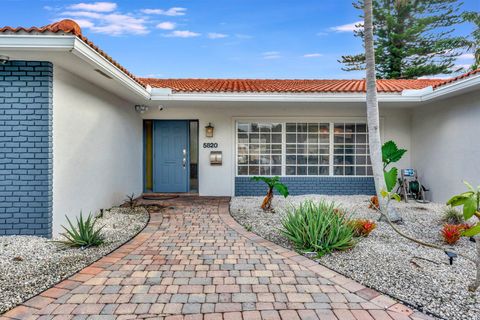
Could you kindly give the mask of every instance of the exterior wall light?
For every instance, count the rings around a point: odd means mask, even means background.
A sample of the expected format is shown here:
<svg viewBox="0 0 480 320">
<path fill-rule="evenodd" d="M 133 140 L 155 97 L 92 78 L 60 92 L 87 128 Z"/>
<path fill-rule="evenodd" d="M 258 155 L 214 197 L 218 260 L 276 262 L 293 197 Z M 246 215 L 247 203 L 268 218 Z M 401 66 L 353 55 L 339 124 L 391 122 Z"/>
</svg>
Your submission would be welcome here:
<svg viewBox="0 0 480 320">
<path fill-rule="evenodd" d="M 206 137 L 210 138 L 214 136 L 214 128 L 211 124 L 210 122 L 205 128 L 205 133 Z"/>
<path fill-rule="evenodd" d="M 0 55 L 0 64 L 3 65 L 7 64 L 10 59 L 8 56 Z"/>
<path fill-rule="evenodd" d="M 145 105 L 135 105 L 135 111 L 142 114 L 146 112 L 147 110 L 148 112 L 149 107 Z"/>
</svg>

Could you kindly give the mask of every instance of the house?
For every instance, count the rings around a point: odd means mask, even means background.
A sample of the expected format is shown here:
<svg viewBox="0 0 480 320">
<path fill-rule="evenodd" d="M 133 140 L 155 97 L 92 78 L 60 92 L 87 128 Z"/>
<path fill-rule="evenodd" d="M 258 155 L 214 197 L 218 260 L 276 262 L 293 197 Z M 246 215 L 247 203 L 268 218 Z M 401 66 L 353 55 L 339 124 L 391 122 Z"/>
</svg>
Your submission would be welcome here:
<svg viewBox="0 0 480 320">
<path fill-rule="evenodd" d="M 40 28 L 1 28 L 0 36 L 0 235 L 27 234 L 50 236 L 59 232 L 66 215 L 76 215 L 81 211 L 88 213 L 120 203 L 127 194 L 149 192 L 173 193 L 188 192 L 206 196 L 256 195 L 265 191 L 264 187 L 251 181 L 251 175 L 279 175 L 287 183 L 292 194 L 324 193 L 331 194 L 373 194 L 374 186 L 368 154 L 364 80 L 268 80 L 246 79 L 141 79 L 129 72 L 83 35 L 79 26 L 73 20 L 65 20 Z M 430 188 L 430 199 L 443 202 L 451 195 L 464 190 L 462 179 L 480 184 L 480 69 L 452 79 L 378 80 L 382 137 L 384 141 L 392 139 L 409 151 L 397 167 L 417 169 L 423 182 Z"/>
</svg>

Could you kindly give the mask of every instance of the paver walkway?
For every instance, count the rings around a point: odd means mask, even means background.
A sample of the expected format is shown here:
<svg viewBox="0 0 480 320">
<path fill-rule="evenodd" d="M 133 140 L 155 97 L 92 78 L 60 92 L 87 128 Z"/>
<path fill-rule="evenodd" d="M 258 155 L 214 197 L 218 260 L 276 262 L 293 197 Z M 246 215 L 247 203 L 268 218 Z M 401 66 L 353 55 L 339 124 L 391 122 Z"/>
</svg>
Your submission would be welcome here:
<svg viewBox="0 0 480 320">
<path fill-rule="evenodd" d="M 160 213 L 152 214 L 150 223 L 145 230 L 130 242 L 77 274 L 6 313 L 2 319 L 135 319 L 139 318 L 160 319 L 228 319 L 281 319 L 285 320 L 306 319 L 378 320 L 429 319 L 426 315 L 411 310 L 389 298 L 380 294 L 292 252 L 247 232 L 232 219 L 228 212 L 228 198 L 217 198 L 182 197 L 162 203 L 169 206 Z"/>
</svg>

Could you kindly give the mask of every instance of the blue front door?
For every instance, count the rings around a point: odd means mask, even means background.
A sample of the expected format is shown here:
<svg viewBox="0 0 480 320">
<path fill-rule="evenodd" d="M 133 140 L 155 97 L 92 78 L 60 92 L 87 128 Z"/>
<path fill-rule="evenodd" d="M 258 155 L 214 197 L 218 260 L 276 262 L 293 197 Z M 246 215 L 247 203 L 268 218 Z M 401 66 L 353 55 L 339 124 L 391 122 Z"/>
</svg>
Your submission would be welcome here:
<svg viewBox="0 0 480 320">
<path fill-rule="evenodd" d="M 154 147 L 154 176 L 153 180 L 154 184 L 154 192 L 189 192 L 189 128 L 188 121 L 180 121 L 176 120 L 168 121 L 159 120 L 154 122 L 154 131 L 153 135 Z"/>
</svg>

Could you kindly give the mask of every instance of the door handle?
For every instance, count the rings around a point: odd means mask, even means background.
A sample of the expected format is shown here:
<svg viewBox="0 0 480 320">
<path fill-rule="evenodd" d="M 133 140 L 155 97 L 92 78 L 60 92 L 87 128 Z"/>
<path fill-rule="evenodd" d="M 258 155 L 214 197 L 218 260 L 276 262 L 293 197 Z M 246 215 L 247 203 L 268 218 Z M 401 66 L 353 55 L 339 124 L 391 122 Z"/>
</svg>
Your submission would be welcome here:
<svg viewBox="0 0 480 320">
<path fill-rule="evenodd" d="M 186 149 L 183 149 L 183 154 L 182 165 L 185 170 L 186 167 Z"/>
</svg>

